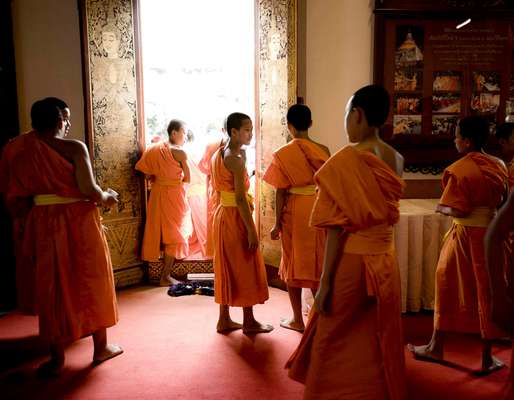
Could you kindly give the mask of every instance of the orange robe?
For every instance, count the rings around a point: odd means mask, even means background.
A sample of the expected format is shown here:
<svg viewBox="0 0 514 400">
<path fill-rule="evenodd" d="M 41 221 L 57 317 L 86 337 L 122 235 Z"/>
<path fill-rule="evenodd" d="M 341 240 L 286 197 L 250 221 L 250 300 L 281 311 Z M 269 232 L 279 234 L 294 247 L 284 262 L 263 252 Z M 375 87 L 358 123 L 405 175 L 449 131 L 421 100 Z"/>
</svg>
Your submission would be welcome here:
<svg viewBox="0 0 514 400">
<path fill-rule="evenodd" d="M 405 184 L 384 162 L 371 153 L 358 151 L 353 146 L 346 146 L 330 158 L 320 169 L 315 176 L 318 192 L 311 219 L 311 225 L 322 228 L 339 227 L 344 229 L 348 234 L 339 262 L 334 273 L 329 300 L 329 310 L 327 314 L 318 314 L 313 310 L 300 344 L 286 365 L 291 378 L 305 384 L 304 399 L 321 400 L 327 399 L 392 400 L 405 399 L 405 366 L 401 327 L 400 277 L 393 243 L 393 225 L 399 220 L 399 201 Z"/>
<path fill-rule="evenodd" d="M 149 147 L 143 154 L 141 158 L 136 164 L 135 168 L 144 173 L 155 177 L 152 187 L 148 203 L 142 250 L 142 259 L 146 261 L 158 261 L 160 254 L 161 244 L 163 244 L 165 253 L 178 259 L 186 258 L 189 253 L 188 240 L 192 233 L 191 211 L 186 199 L 186 190 L 182 182 L 183 176 L 183 171 L 179 162 L 174 159 L 168 142 L 162 142 Z"/>
<path fill-rule="evenodd" d="M 193 231 L 189 241 L 190 253 L 190 257 L 194 256 L 201 259 L 206 258 L 206 238 L 207 208 L 207 204 L 205 200 L 206 188 L 206 181 L 205 177 L 200 171 L 196 164 L 192 161 L 188 163 L 191 176 L 191 181 L 186 190 L 186 197 L 191 210 L 191 216 L 193 227 Z"/>
<path fill-rule="evenodd" d="M 221 201 L 215 213 L 213 228 L 214 255 L 213 262 L 215 278 L 214 286 L 216 303 L 224 305 L 243 307 L 247 307 L 266 302 L 269 297 L 266 272 L 262 256 L 259 249 L 253 252 L 248 250 L 247 231 L 237 207 L 231 206 L 222 206 Z M 225 167 L 221 151 L 218 151 L 214 156 L 212 162 L 212 182 L 214 190 L 234 193 L 234 178 L 232 173 Z M 248 191 L 249 185 L 249 177 L 245 171 L 245 183 Z"/>
<path fill-rule="evenodd" d="M 36 301 L 39 320 L 40 336 L 45 339 L 65 341 L 73 341 L 98 330 L 114 325 L 118 318 L 113 273 L 109 250 L 96 204 L 90 201 L 78 201 L 70 204 L 36 205 L 32 207 L 28 215 L 25 232 L 24 253 L 35 260 L 37 286 Z M 26 139 L 26 148 L 18 154 L 12 163 L 12 177 L 10 181 L 13 196 L 23 197 L 47 194 L 52 194 L 64 197 L 83 198 L 75 178 L 74 166 L 45 143 L 34 133 L 28 133 Z"/>
<path fill-rule="evenodd" d="M 491 307 L 489 282 L 485 265 L 484 238 L 487 226 L 476 226 L 465 218 L 454 223 L 441 250 L 436 272 L 436 286 L 434 324 L 436 330 L 470 333 L 481 333 L 482 337 L 489 339 L 505 336 L 492 322 L 490 312 Z M 445 170 L 442 180 L 444 190 L 439 204 L 467 213 L 477 213 L 477 206 L 494 210 L 500 205 L 507 183 L 507 171 L 499 162 L 481 153 L 472 152 L 450 166 Z"/>
<path fill-rule="evenodd" d="M 35 315 L 36 311 L 35 297 L 36 295 L 36 271 L 35 266 L 31 259 L 23 254 L 23 241 L 24 229 L 28 210 L 20 210 L 15 215 L 11 215 L 12 220 L 13 240 L 16 263 L 16 282 L 17 304 L 19 310 L 25 314 Z M 9 202 L 10 195 L 9 191 L 10 187 L 9 183 L 12 160 L 16 157 L 18 153 L 26 149 L 28 134 L 23 134 L 10 140 L 4 147 L 0 161 L 0 193 L 3 194 L 6 203 Z"/>
<path fill-rule="evenodd" d="M 216 151 L 222 147 L 223 143 L 223 139 L 220 140 L 207 145 L 203 156 L 198 165 L 198 167 L 203 173 L 207 175 L 206 185 L 207 205 L 206 237 L 206 254 L 208 257 L 212 257 L 214 252 L 213 241 L 213 226 L 214 214 L 219 204 L 219 195 L 217 191 L 213 189 L 211 175 L 211 170 L 212 158 Z"/>
<path fill-rule="evenodd" d="M 323 263 L 325 236 L 324 230 L 308 226 L 315 198 L 314 194 L 308 195 L 288 193 L 281 220 L 282 229 L 281 234 L 282 255 L 279 270 L 279 276 L 290 286 L 295 287 L 316 288 L 319 284 Z M 277 189 L 289 189 L 297 187 L 302 187 L 314 184 L 314 175 L 328 158 L 328 154 L 318 145 L 306 139 L 293 139 L 292 141 L 278 149 L 273 155 L 272 161 L 262 179 Z"/>
</svg>

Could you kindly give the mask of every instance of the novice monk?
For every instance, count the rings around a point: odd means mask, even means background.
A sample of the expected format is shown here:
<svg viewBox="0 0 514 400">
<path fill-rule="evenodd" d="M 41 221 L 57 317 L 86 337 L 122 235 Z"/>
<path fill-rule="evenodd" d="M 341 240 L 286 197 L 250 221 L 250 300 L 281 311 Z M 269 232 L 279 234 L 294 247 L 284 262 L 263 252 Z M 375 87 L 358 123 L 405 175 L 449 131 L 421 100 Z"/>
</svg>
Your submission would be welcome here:
<svg viewBox="0 0 514 400">
<path fill-rule="evenodd" d="M 223 147 L 225 144 L 227 139 L 223 137 L 207 145 L 203 156 L 198 164 L 198 168 L 206 175 L 207 214 L 206 229 L 206 254 L 208 257 L 212 257 L 214 252 L 213 245 L 213 226 L 214 214 L 219 204 L 219 193 L 212 188 L 211 170 L 212 158 L 216 151 Z"/>
<path fill-rule="evenodd" d="M 16 283 L 17 305 L 18 310 L 25 314 L 36 315 L 35 292 L 36 294 L 35 267 L 33 260 L 23 254 L 23 244 L 24 230 L 27 217 L 33 201 L 30 198 L 26 203 L 20 200 L 16 202 L 11 202 L 12 206 L 9 211 L 12 220 L 13 232 L 13 241 L 15 253 L 16 265 Z M 12 161 L 20 151 L 26 150 L 27 146 L 27 140 L 30 136 L 25 133 L 12 139 L 4 146 L 0 160 L 0 193 L 3 194 L 6 201 L 9 196 L 9 186 L 10 173 Z M 65 126 L 64 137 L 68 135 L 71 127 L 70 116 L 70 110 L 65 102 L 52 96 L 44 100 L 50 102 L 60 109 Z"/>
<path fill-rule="evenodd" d="M 310 109 L 306 105 L 292 105 L 287 114 L 288 129 L 293 140 L 274 152 L 272 161 L 262 179 L 276 188 L 275 211 L 275 224 L 271 232 L 272 241 L 281 238 L 282 255 L 279 270 L 279 275 L 287 284 L 288 292 L 293 312 L 293 319 L 283 319 L 280 324 L 284 328 L 296 330 L 302 332 L 305 328 L 302 313 L 302 288 L 310 288 L 314 295 L 319 284 L 322 268 L 325 239 L 324 231 L 309 226 L 309 221 L 316 194 L 313 178 L 316 172 L 328 158 L 330 153 L 327 147 L 313 141 L 309 138 L 308 131 L 312 124 Z"/>
<path fill-rule="evenodd" d="M 34 205 L 28 215 L 25 231 L 24 250 L 35 260 L 37 288 L 36 300 L 39 323 L 40 336 L 50 343 L 51 359 L 39 367 L 39 373 L 46 376 L 59 374 L 64 364 L 64 346 L 92 333 L 94 344 L 93 362 L 99 363 L 122 353 L 122 349 L 117 345 L 107 344 L 106 329 L 117 322 L 117 309 L 113 274 L 109 251 L 96 204 L 109 208 L 118 202 L 113 191 L 104 192 L 95 182 L 87 149 L 81 141 L 62 139 L 66 130 L 64 118 L 54 103 L 45 99 L 34 103 L 31 112 L 33 130 L 24 139 L 26 146 L 12 161 L 9 202 L 16 202 L 20 198 L 32 197 Z"/>
<path fill-rule="evenodd" d="M 265 267 L 259 248 L 257 232 L 252 217 L 252 200 L 248 195 L 249 179 L 246 167 L 246 153 L 241 147 L 251 143 L 253 126 L 250 118 L 246 114 L 234 113 L 227 118 L 227 131 L 229 138 L 227 145 L 216 152 L 212 162 L 212 180 L 213 188 L 220 193 L 220 205 L 215 213 L 213 231 L 214 248 L 215 300 L 220 305 L 219 318 L 216 331 L 221 332 L 242 328 L 244 333 L 253 333 L 270 332 L 274 326 L 257 322 L 253 314 L 253 305 L 264 303 L 269 297 Z M 243 307 L 243 325 L 232 321 L 229 312 L 229 306 Z"/>
<path fill-rule="evenodd" d="M 507 171 L 502 161 L 485 153 L 483 147 L 487 140 L 489 133 L 488 122 L 479 116 L 465 118 L 460 121 L 456 133 L 455 144 L 458 151 L 465 156 L 447 168 L 444 173 L 442 181 L 444 190 L 436 211 L 453 217 L 453 225 L 442 248 L 436 271 L 436 295 L 434 315 L 434 331 L 430 343 L 423 346 L 409 346 L 415 357 L 424 361 L 442 362 L 444 358 L 443 352 L 445 332 L 480 333 L 483 340 L 482 365 L 479 374 L 487 374 L 503 367 L 503 363 L 491 355 L 492 339 L 504 337 L 505 333 L 493 324 L 491 317 L 491 299 L 484 256 L 484 237 L 486 229 L 500 204 L 506 191 L 507 179 Z"/>
<path fill-rule="evenodd" d="M 190 173 L 187 161 L 187 155 L 181 148 L 185 141 L 185 122 L 173 119 L 168 126 L 169 141 L 160 142 L 147 149 L 136 164 L 135 168 L 144 173 L 152 182 L 152 187 L 148 204 L 142 251 L 142 260 L 155 262 L 159 260 L 161 243 L 164 247 L 164 267 L 161 274 L 160 282 L 161 286 L 168 286 L 173 281 L 170 275 L 175 259 L 182 259 L 187 257 L 189 253 L 188 240 L 192 233 L 192 226 L 190 210 L 186 197 L 186 190 L 183 184 L 190 182 Z"/>
<path fill-rule="evenodd" d="M 345 124 L 349 140 L 355 146 L 346 146 L 331 157 L 317 172 L 314 179 L 318 191 L 311 218 L 311 225 L 325 229 L 327 233 L 323 270 L 319 289 L 315 299 L 315 306 L 299 346 L 287 364 L 291 378 L 305 384 L 304 399 L 321 400 L 325 399 L 394 400 L 404 399 L 405 385 L 404 358 L 401 329 L 400 280 L 393 239 L 393 225 L 399 220 L 399 201 L 405 184 L 399 177 L 403 169 L 403 157 L 379 138 L 379 129 L 387 119 L 390 101 L 388 93 L 381 86 L 371 85 L 360 89 L 351 97 L 346 108 Z"/>
<path fill-rule="evenodd" d="M 499 126 L 496 131 L 496 137 L 500 146 L 501 146 L 502 158 L 507 166 L 509 174 L 509 188 L 511 191 L 514 186 L 514 134 L 513 136 L 514 128 L 514 123 L 508 122 Z"/>
<path fill-rule="evenodd" d="M 511 191 L 507 201 L 491 222 L 488 228 L 485 238 L 485 248 L 486 266 L 488 270 L 489 283 L 491 290 L 491 297 L 492 309 L 491 314 L 494 322 L 512 336 L 514 325 L 513 288 L 514 286 L 512 280 L 507 280 L 503 269 L 504 261 L 502 257 L 503 242 L 509 238 L 514 230 L 514 192 Z M 505 399 L 514 400 L 514 347 L 512 348 L 510 368 L 511 368 L 507 391 Z"/>
</svg>

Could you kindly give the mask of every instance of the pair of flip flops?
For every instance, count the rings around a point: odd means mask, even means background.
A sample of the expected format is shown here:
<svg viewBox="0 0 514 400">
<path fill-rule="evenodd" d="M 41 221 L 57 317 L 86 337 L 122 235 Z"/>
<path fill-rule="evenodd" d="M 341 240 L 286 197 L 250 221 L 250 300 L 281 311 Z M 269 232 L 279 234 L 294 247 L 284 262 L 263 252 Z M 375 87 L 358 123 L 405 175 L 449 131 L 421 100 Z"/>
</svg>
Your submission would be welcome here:
<svg viewBox="0 0 514 400">
<path fill-rule="evenodd" d="M 188 281 L 180 283 L 170 285 L 167 294 L 173 297 L 177 297 L 187 295 L 197 294 L 201 295 L 214 296 L 214 290 L 212 281 L 199 281 L 193 282 Z"/>
</svg>

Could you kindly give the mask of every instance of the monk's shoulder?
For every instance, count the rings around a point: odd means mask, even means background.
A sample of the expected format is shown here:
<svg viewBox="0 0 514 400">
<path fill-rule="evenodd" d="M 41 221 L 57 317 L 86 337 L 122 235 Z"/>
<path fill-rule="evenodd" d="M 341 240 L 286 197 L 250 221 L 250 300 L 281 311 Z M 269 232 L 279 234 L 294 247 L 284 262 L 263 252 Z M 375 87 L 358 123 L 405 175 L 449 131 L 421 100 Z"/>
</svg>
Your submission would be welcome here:
<svg viewBox="0 0 514 400">
<path fill-rule="evenodd" d="M 188 159 L 187 154 L 183 149 L 173 148 L 172 147 L 171 151 L 175 160 L 180 161 L 184 161 Z"/>
<path fill-rule="evenodd" d="M 225 152 L 224 156 L 223 161 L 225 165 L 228 169 L 232 171 L 237 170 L 244 168 L 244 155 L 240 153 L 232 153 L 229 149 Z"/>
</svg>

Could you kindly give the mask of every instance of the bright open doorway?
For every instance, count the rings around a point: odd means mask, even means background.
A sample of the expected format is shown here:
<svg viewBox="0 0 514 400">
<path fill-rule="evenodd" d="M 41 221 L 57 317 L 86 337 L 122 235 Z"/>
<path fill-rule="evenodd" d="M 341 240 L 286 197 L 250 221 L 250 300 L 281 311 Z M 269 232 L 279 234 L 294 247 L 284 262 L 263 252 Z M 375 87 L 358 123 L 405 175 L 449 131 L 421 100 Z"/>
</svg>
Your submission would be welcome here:
<svg viewBox="0 0 514 400">
<path fill-rule="evenodd" d="M 143 74 L 143 96 L 145 123 L 145 141 L 147 146 L 159 140 L 168 140 L 166 129 L 169 121 L 175 118 L 185 121 L 190 132 L 190 141 L 184 145 L 192 164 L 198 164 L 208 143 L 221 140 L 224 121 L 228 114 L 238 111 L 249 115 L 255 123 L 255 0 L 140 0 L 141 43 Z M 205 214 L 206 196 L 198 196 L 195 201 L 190 202 L 193 217 Z M 247 166 L 250 176 L 255 170 L 255 138 L 253 144 L 247 148 Z M 205 177 L 198 171 L 192 171 L 192 184 L 197 184 L 200 191 L 205 185 Z M 189 259 L 203 259 L 199 246 L 192 246 L 193 251 Z M 200 232 L 193 241 L 203 237 Z M 195 229 L 201 229 L 197 223 Z M 204 203 L 198 202 L 201 197 Z"/>
</svg>

